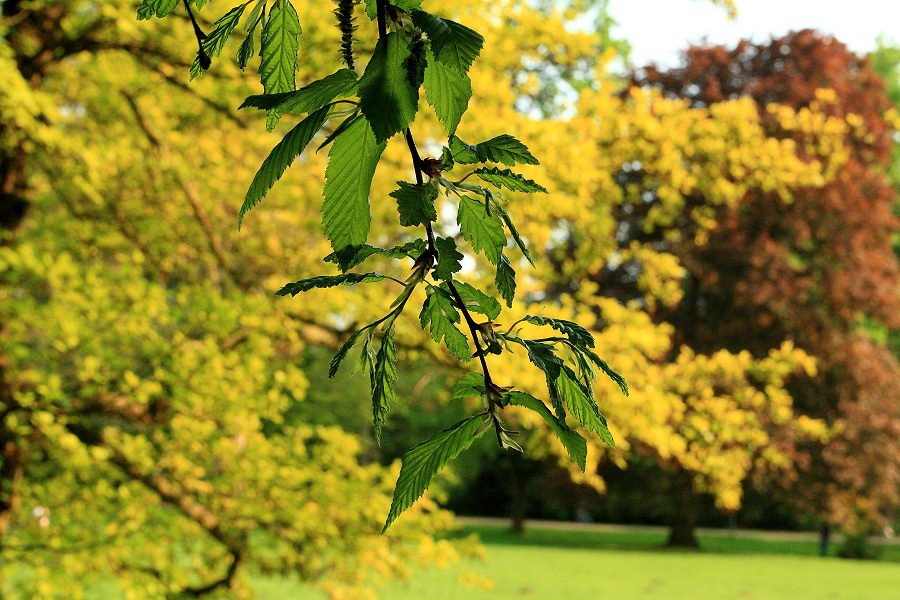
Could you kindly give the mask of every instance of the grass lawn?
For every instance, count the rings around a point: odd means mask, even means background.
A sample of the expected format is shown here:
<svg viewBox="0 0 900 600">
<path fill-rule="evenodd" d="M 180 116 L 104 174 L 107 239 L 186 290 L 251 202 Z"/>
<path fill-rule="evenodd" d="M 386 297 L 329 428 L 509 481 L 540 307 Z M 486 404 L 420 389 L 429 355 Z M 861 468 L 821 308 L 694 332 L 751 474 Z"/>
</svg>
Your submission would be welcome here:
<svg viewBox="0 0 900 600">
<path fill-rule="evenodd" d="M 449 571 L 430 569 L 417 574 L 410 582 L 387 585 L 379 595 L 385 600 L 529 600 L 585 600 L 593 598 L 687 600 L 725 600 L 736 599 L 785 600 L 886 600 L 900 597 L 900 548 L 886 548 L 885 560 L 862 562 L 815 556 L 817 546 L 807 542 L 740 539 L 718 536 L 701 537 L 702 552 L 662 550 L 662 534 L 531 530 L 521 537 L 509 535 L 503 528 L 480 526 L 466 528 L 466 532 L 478 532 L 488 550 L 485 563 L 470 561 Z M 323 597 L 298 584 L 276 580 L 258 580 L 254 583 L 260 598 L 308 600 Z M 470 571 L 494 581 L 489 591 L 460 584 L 460 571 Z"/>
</svg>

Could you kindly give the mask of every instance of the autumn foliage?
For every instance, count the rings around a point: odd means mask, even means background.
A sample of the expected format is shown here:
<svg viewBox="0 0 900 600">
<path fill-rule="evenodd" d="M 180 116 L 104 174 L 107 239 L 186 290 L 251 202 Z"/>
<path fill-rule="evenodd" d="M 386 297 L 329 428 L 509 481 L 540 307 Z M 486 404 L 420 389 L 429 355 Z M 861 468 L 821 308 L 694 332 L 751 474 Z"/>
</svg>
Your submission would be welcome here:
<svg viewBox="0 0 900 600">
<path fill-rule="evenodd" d="M 804 153 L 807 146 L 805 133 L 784 125 L 783 110 L 811 108 L 847 122 L 845 159 L 837 175 L 821 189 L 800 187 L 788 198 L 762 193 L 747 193 L 738 205 L 719 210 L 707 245 L 682 248 L 680 255 L 697 286 L 688 309 L 694 317 L 679 324 L 687 339 L 702 348 L 748 348 L 757 353 L 788 337 L 818 359 L 819 375 L 796 383 L 789 388 L 803 414 L 827 419 L 836 434 L 828 444 L 798 447 L 797 474 L 802 484 L 791 484 L 792 495 L 800 495 L 823 516 L 850 525 L 860 516 L 882 521 L 897 502 L 900 485 L 900 371 L 896 358 L 871 335 L 871 328 L 896 329 L 900 323 L 900 272 L 890 239 L 899 224 L 891 209 L 896 197 L 886 178 L 896 118 L 883 84 L 866 59 L 860 59 L 839 42 L 806 29 L 760 45 L 742 41 L 735 49 L 694 47 L 687 51 L 685 67 L 664 71 L 651 66 L 638 74 L 634 82 L 689 101 L 694 106 L 707 106 L 745 95 L 755 99 L 766 129 L 779 139 L 793 140 Z"/>
</svg>

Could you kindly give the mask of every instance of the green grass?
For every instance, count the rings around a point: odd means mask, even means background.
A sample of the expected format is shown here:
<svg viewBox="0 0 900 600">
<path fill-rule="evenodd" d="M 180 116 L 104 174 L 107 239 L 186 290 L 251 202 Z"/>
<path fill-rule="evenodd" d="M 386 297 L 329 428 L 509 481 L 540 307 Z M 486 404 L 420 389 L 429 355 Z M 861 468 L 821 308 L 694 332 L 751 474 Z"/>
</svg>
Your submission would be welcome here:
<svg viewBox="0 0 900 600">
<path fill-rule="evenodd" d="M 479 533 L 487 549 L 486 562 L 469 561 L 449 571 L 430 569 L 420 572 L 407 583 L 393 583 L 383 588 L 380 597 L 385 600 L 523 600 L 579 600 L 592 598 L 691 600 L 759 599 L 764 600 L 880 600 L 900 597 L 900 566 L 897 546 L 887 549 L 886 560 L 867 562 L 817 557 L 815 543 L 732 538 L 717 536 L 701 537 L 702 551 L 689 552 L 661 549 L 663 535 L 646 533 L 614 533 L 531 530 L 521 537 L 513 536 L 501 528 L 480 526 L 466 529 Z M 260 598 L 308 600 L 323 598 L 299 584 L 274 580 L 257 580 L 255 586 Z M 493 589 L 485 590 L 460 585 L 460 571 L 470 571 L 493 581 Z"/>
</svg>

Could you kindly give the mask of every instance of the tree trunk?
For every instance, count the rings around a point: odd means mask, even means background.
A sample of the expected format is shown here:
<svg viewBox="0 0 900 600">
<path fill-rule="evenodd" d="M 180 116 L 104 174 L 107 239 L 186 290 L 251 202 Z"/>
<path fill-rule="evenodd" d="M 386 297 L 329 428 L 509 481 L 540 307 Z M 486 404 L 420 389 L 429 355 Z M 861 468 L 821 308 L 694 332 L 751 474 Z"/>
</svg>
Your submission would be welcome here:
<svg viewBox="0 0 900 600">
<path fill-rule="evenodd" d="M 670 525 L 669 536 L 666 545 L 670 547 L 693 548 L 698 548 L 699 544 L 695 534 L 698 498 L 693 489 L 693 483 L 689 475 L 680 472 L 673 478 L 670 488 L 670 500 L 673 504 Z"/>
</svg>

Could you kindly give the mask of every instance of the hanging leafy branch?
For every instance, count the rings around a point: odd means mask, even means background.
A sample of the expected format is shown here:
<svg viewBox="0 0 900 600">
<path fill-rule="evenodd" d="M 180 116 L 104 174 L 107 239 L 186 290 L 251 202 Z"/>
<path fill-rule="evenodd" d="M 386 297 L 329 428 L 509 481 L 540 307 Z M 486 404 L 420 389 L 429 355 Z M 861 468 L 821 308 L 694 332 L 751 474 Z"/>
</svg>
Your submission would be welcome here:
<svg viewBox="0 0 900 600">
<path fill-rule="evenodd" d="M 507 253 L 509 238 L 532 265 L 534 260 L 503 204 L 502 190 L 546 194 L 548 189 L 509 168 L 539 163 L 523 143 L 508 133 L 471 145 L 455 135 L 473 92 L 468 71 L 483 49 L 484 37 L 466 26 L 421 10 L 422 0 L 365 0 L 365 11 L 377 30 L 377 43 L 360 76 L 355 68 L 354 37 L 358 33 L 354 0 L 337 0 L 334 12 L 341 35 L 338 52 L 346 67 L 296 90 L 298 51 L 302 28 L 292 0 L 250 0 L 237 5 L 215 21 L 208 35 L 201 30 L 192 11 L 206 6 L 207 0 L 182 0 L 197 37 L 198 51 L 190 72 L 193 78 L 209 67 L 244 20 L 243 36 L 236 60 L 242 69 L 248 65 L 259 39 L 259 75 L 265 94 L 248 97 L 241 107 L 265 110 L 269 130 L 286 114 L 303 118 L 271 151 L 251 183 L 238 216 L 239 225 L 329 121 L 337 123 L 318 148 L 330 146 L 323 190 L 322 224 L 334 252 L 323 260 L 337 265 L 342 275 L 324 275 L 286 284 L 277 294 L 291 296 L 318 288 L 388 281 L 403 288 L 384 316 L 352 333 L 333 358 L 329 374 L 333 378 L 352 348 L 359 346 L 362 366 L 370 378 L 376 439 L 380 441 L 381 429 L 394 402 L 399 359 L 394 339 L 396 319 L 405 311 L 415 290 L 423 286 L 427 295 L 419 313 L 421 328 L 462 362 L 478 359 L 480 373 L 467 372 L 452 390 L 453 399 L 480 398 L 484 408 L 405 453 L 385 529 L 423 494 L 436 472 L 490 429 L 500 447 L 522 451 L 502 415 L 510 404 L 532 410 L 544 419 L 577 464 L 585 469 L 586 441 L 566 423 L 568 416 L 612 446 L 614 441 L 592 392 L 597 368 L 628 394 L 626 381 L 595 353 L 591 332 L 574 322 L 528 315 L 503 332 L 495 322 L 503 309 L 497 298 L 455 278 L 463 266 L 458 237 L 435 235 L 436 202 L 441 195 L 456 202 L 460 237 L 496 268 L 495 282 L 500 298 L 512 307 L 517 277 Z M 396 202 L 400 226 L 424 228 L 424 238 L 392 249 L 369 246 L 371 182 L 389 137 L 404 136 L 415 175 L 415 182 L 399 181 L 390 196 Z M 534 396 L 493 381 L 487 357 L 513 351 L 519 347 L 545 376 L 550 407 Z M 449 136 L 439 158 L 421 158 L 410 126 L 419 109 L 421 89 Z M 374 256 L 414 260 L 409 276 L 403 281 L 377 273 L 349 272 Z M 166 16 L 178 7 L 178 0 L 143 0 L 137 11 L 139 20 Z M 548 327 L 555 334 L 534 340 L 522 336 L 519 324 Z"/>
</svg>

